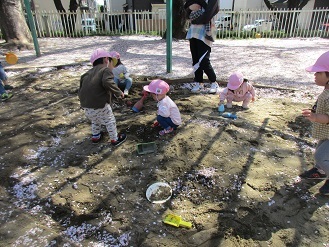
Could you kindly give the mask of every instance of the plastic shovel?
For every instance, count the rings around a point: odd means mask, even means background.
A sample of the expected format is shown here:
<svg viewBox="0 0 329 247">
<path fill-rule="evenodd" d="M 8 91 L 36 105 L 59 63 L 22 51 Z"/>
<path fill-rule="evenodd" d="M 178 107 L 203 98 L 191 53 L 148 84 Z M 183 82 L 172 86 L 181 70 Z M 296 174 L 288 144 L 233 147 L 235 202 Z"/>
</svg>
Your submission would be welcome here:
<svg viewBox="0 0 329 247">
<path fill-rule="evenodd" d="M 176 215 L 172 214 L 168 214 L 163 221 L 166 225 L 167 224 L 177 227 L 181 227 L 190 228 L 192 227 L 192 223 L 191 222 L 183 221 L 181 217 L 181 216 Z"/>
</svg>

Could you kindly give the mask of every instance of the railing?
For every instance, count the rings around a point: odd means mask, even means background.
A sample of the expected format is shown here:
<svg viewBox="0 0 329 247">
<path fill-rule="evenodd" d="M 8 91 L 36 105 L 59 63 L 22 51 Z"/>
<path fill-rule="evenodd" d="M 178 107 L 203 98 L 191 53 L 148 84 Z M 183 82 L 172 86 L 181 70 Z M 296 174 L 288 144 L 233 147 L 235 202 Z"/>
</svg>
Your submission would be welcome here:
<svg viewBox="0 0 329 247">
<path fill-rule="evenodd" d="M 105 13 L 99 13 L 77 12 L 76 14 L 72 13 L 44 12 L 37 12 L 33 13 L 37 34 L 38 37 L 78 37 L 92 35 L 112 35 L 147 34 L 161 35 L 165 32 L 166 26 L 165 14 L 163 11 L 159 12 L 140 11 L 140 12 L 129 13 L 125 12 Z"/>
<path fill-rule="evenodd" d="M 227 11 L 218 14 L 216 24 L 218 28 L 218 38 L 245 38 L 256 37 L 273 38 L 296 37 L 329 37 L 329 9 L 317 9 L 315 10 L 275 10 L 241 11 L 237 12 Z"/>
<path fill-rule="evenodd" d="M 277 10 L 273 11 L 267 10 L 229 11 L 221 11 L 216 15 L 217 38 L 251 38 L 255 37 L 272 38 L 295 37 L 329 37 L 329 9 L 318 9 L 314 10 Z M 79 37 L 91 35 L 118 35 L 141 34 L 163 35 L 166 29 L 166 15 L 164 10 L 157 12 L 142 11 L 136 12 L 94 13 L 85 12 L 69 13 L 47 12 L 34 12 L 33 16 L 38 37 Z M 1 35 L 0 29 L 0 38 L 4 38 Z"/>
</svg>

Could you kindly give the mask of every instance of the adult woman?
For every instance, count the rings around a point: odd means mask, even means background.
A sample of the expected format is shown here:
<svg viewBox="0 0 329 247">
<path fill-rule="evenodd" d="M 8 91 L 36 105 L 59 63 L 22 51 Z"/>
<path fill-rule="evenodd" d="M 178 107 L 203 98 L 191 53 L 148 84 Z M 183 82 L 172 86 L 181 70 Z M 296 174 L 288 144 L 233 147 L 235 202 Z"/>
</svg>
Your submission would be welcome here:
<svg viewBox="0 0 329 247">
<path fill-rule="evenodd" d="M 218 0 L 204 0 L 207 4 L 203 14 L 197 18 L 192 20 L 186 37 L 189 41 L 190 45 L 190 49 L 192 57 L 192 61 L 194 69 L 194 77 L 195 85 L 192 90 L 192 92 L 196 92 L 200 91 L 203 87 L 203 73 L 205 73 L 210 81 L 211 85 L 209 93 L 219 93 L 219 87 L 216 81 L 216 75 L 210 62 L 210 58 L 211 48 L 213 42 L 206 38 L 207 34 L 206 26 L 210 23 L 211 29 L 211 34 L 214 35 L 216 29 L 214 23 L 213 17 L 218 13 L 219 9 Z M 200 8 L 200 4 L 188 4 L 189 0 L 184 6 L 186 10 L 187 9 L 194 11 Z"/>
</svg>

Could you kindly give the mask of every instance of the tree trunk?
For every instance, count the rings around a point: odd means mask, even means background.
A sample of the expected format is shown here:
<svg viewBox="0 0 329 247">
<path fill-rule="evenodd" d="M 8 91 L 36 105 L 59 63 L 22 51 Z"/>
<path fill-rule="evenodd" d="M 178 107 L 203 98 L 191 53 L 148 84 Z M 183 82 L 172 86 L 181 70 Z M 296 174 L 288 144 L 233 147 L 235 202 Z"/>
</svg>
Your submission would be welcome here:
<svg viewBox="0 0 329 247">
<path fill-rule="evenodd" d="M 287 24 L 286 29 L 285 27 L 286 32 L 290 32 L 291 30 L 295 30 L 298 26 L 298 18 L 299 12 L 294 15 L 292 14 L 288 14 L 287 19 Z M 297 9 L 295 10 L 300 10 L 310 1 L 308 0 L 302 0 L 304 1 L 296 0 L 289 0 L 288 3 L 288 9 L 290 10 Z"/>
<path fill-rule="evenodd" d="M 273 10 L 274 8 L 274 7 L 270 1 L 268 0 L 264 0 L 264 2 L 268 9 Z"/>
<path fill-rule="evenodd" d="M 77 0 L 70 0 L 69 11 L 70 13 L 68 18 L 69 24 L 69 29 L 71 34 L 73 34 L 75 31 L 75 27 L 77 16 L 77 14 L 76 13 L 79 6 L 79 4 L 75 1 Z"/>
<path fill-rule="evenodd" d="M 10 47 L 16 47 L 19 49 L 25 48 L 29 49 L 33 49 L 32 38 L 31 33 L 29 29 L 23 13 L 22 5 L 20 0 L 0 0 L 0 26 L 4 34 L 6 41 Z"/>
<path fill-rule="evenodd" d="M 288 9 L 301 9 L 310 1 L 308 0 L 301 0 L 303 1 L 297 0 L 289 0 L 288 3 Z"/>
<path fill-rule="evenodd" d="M 183 8 L 185 0 L 173 0 L 173 8 L 172 12 L 173 14 L 173 18 L 172 25 L 173 25 L 172 30 L 173 30 L 172 33 L 173 38 L 178 39 L 185 39 L 186 35 L 186 15 L 184 7 Z M 166 36 L 166 31 L 163 37 L 165 40 Z"/>
<path fill-rule="evenodd" d="M 173 0 L 173 38 L 180 39 L 185 39 L 186 35 L 186 15 L 184 7 L 184 0 Z"/>
<path fill-rule="evenodd" d="M 69 10 L 70 12 L 71 13 L 67 14 L 65 9 L 62 4 L 61 0 L 53 0 L 54 3 L 58 13 L 60 14 L 62 25 L 64 30 L 64 34 L 68 35 L 69 36 L 73 35 L 74 31 L 75 31 L 76 13 L 77 10 L 79 6 L 76 0 L 70 0 Z"/>
<path fill-rule="evenodd" d="M 288 9 L 292 9 L 296 8 L 297 9 L 301 9 L 306 6 L 306 4 L 310 1 L 308 0 L 288 0 L 287 5 L 288 3 Z M 273 10 L 275 8 L 273 4 L 268 0 L 264 0 L 264 2 L 268 9 Z"/>
<path fill-rule="evenodd" d="M 282 21 L 283 23 L 282 28 L 284 28 L 287 33 L 290 33 L 290 31 L 296 29 L 294 28 L 298 27 L 298 18 L 299 13 L 293 14 L 290 13 L 284 16 L 286 17 L 284 19 L 282 15 L 278 15 L 277 17 L 281 23 Z M 295 9 L 300 10 L 310 1 L 308 0 L 288 0 L 287 5 L 287 9 L 291 10 Z M 264 0 L 265 5 L 271 10 L 272 10 L 275 8 L 273 4 L 268 0 Z"/>
</svg>

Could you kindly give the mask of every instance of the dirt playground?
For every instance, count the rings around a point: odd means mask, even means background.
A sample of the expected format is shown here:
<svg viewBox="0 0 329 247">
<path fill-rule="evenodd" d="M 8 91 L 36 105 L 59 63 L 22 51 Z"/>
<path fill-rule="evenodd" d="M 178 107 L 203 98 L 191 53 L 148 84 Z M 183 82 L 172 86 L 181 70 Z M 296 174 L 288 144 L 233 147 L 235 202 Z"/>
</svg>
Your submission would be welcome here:
<svg viewBox="0 0 329 247">
<path fill-rule="evenodd" d="M 112 147 L 106 138 L 96 145 L 90 142 L 90 125 L 80 107 L 77 95 L 80 76 L 89 66 L 76 66 L 61 68 L 23 70 L 13 78 L 15 82 L 14 97 L 9 101 L 1 103 L 0 196 L 1 217 L 0 226 L 0 246 L 140 246 L 145 247 L 162 246 L 173 247 L 192 246 L 205 247 L 226 246 L 329 246 L 328 216 L 328 197 L 317 194 L 322 181 L 302 181 L 297 175 L 313 165 L 314 142 L 310 135 L 311 124 L 301 117 L 301 109 L 312 106 L 317 96 L 304 91 L 256 87 L 257 98 L 249 110 L 242 110 L 241 105 L 235 105 L 230 111 L 239 116 L 236 120 L 220 117 L 217 110 L 218 95 L 191 94 L 184 82 L 171 81 L 172 89 L 169 95 L 177 104 L 182 114 L 183 123 L 175 133 L 161 137 L 157 134 L 160 129 L 151 127 L 156 115 L 156 103 L 150 98 L 146 100 L 144 112 L 133 114 L 128 101 L 135 102 L 141 98 L 142 78 L 135 82 L 128 98 L 115 102 L 114 111 L 119 131 L 127 132 L 127 141 L 119 147 Z M 145 196 L 147 188 L 155 182 L 166 182 L 172 187 L 172 195 L 169 201 L 159 204 L 150 203 Z M 180 215 L 184 221 L 192 222 L 192 228 L 174 227 L 163 223 L 163 219 L 169 213 Z M 145 154 L 137 154 L 136 144 L 155 142 L 156 152 Z"/>
</svg>

